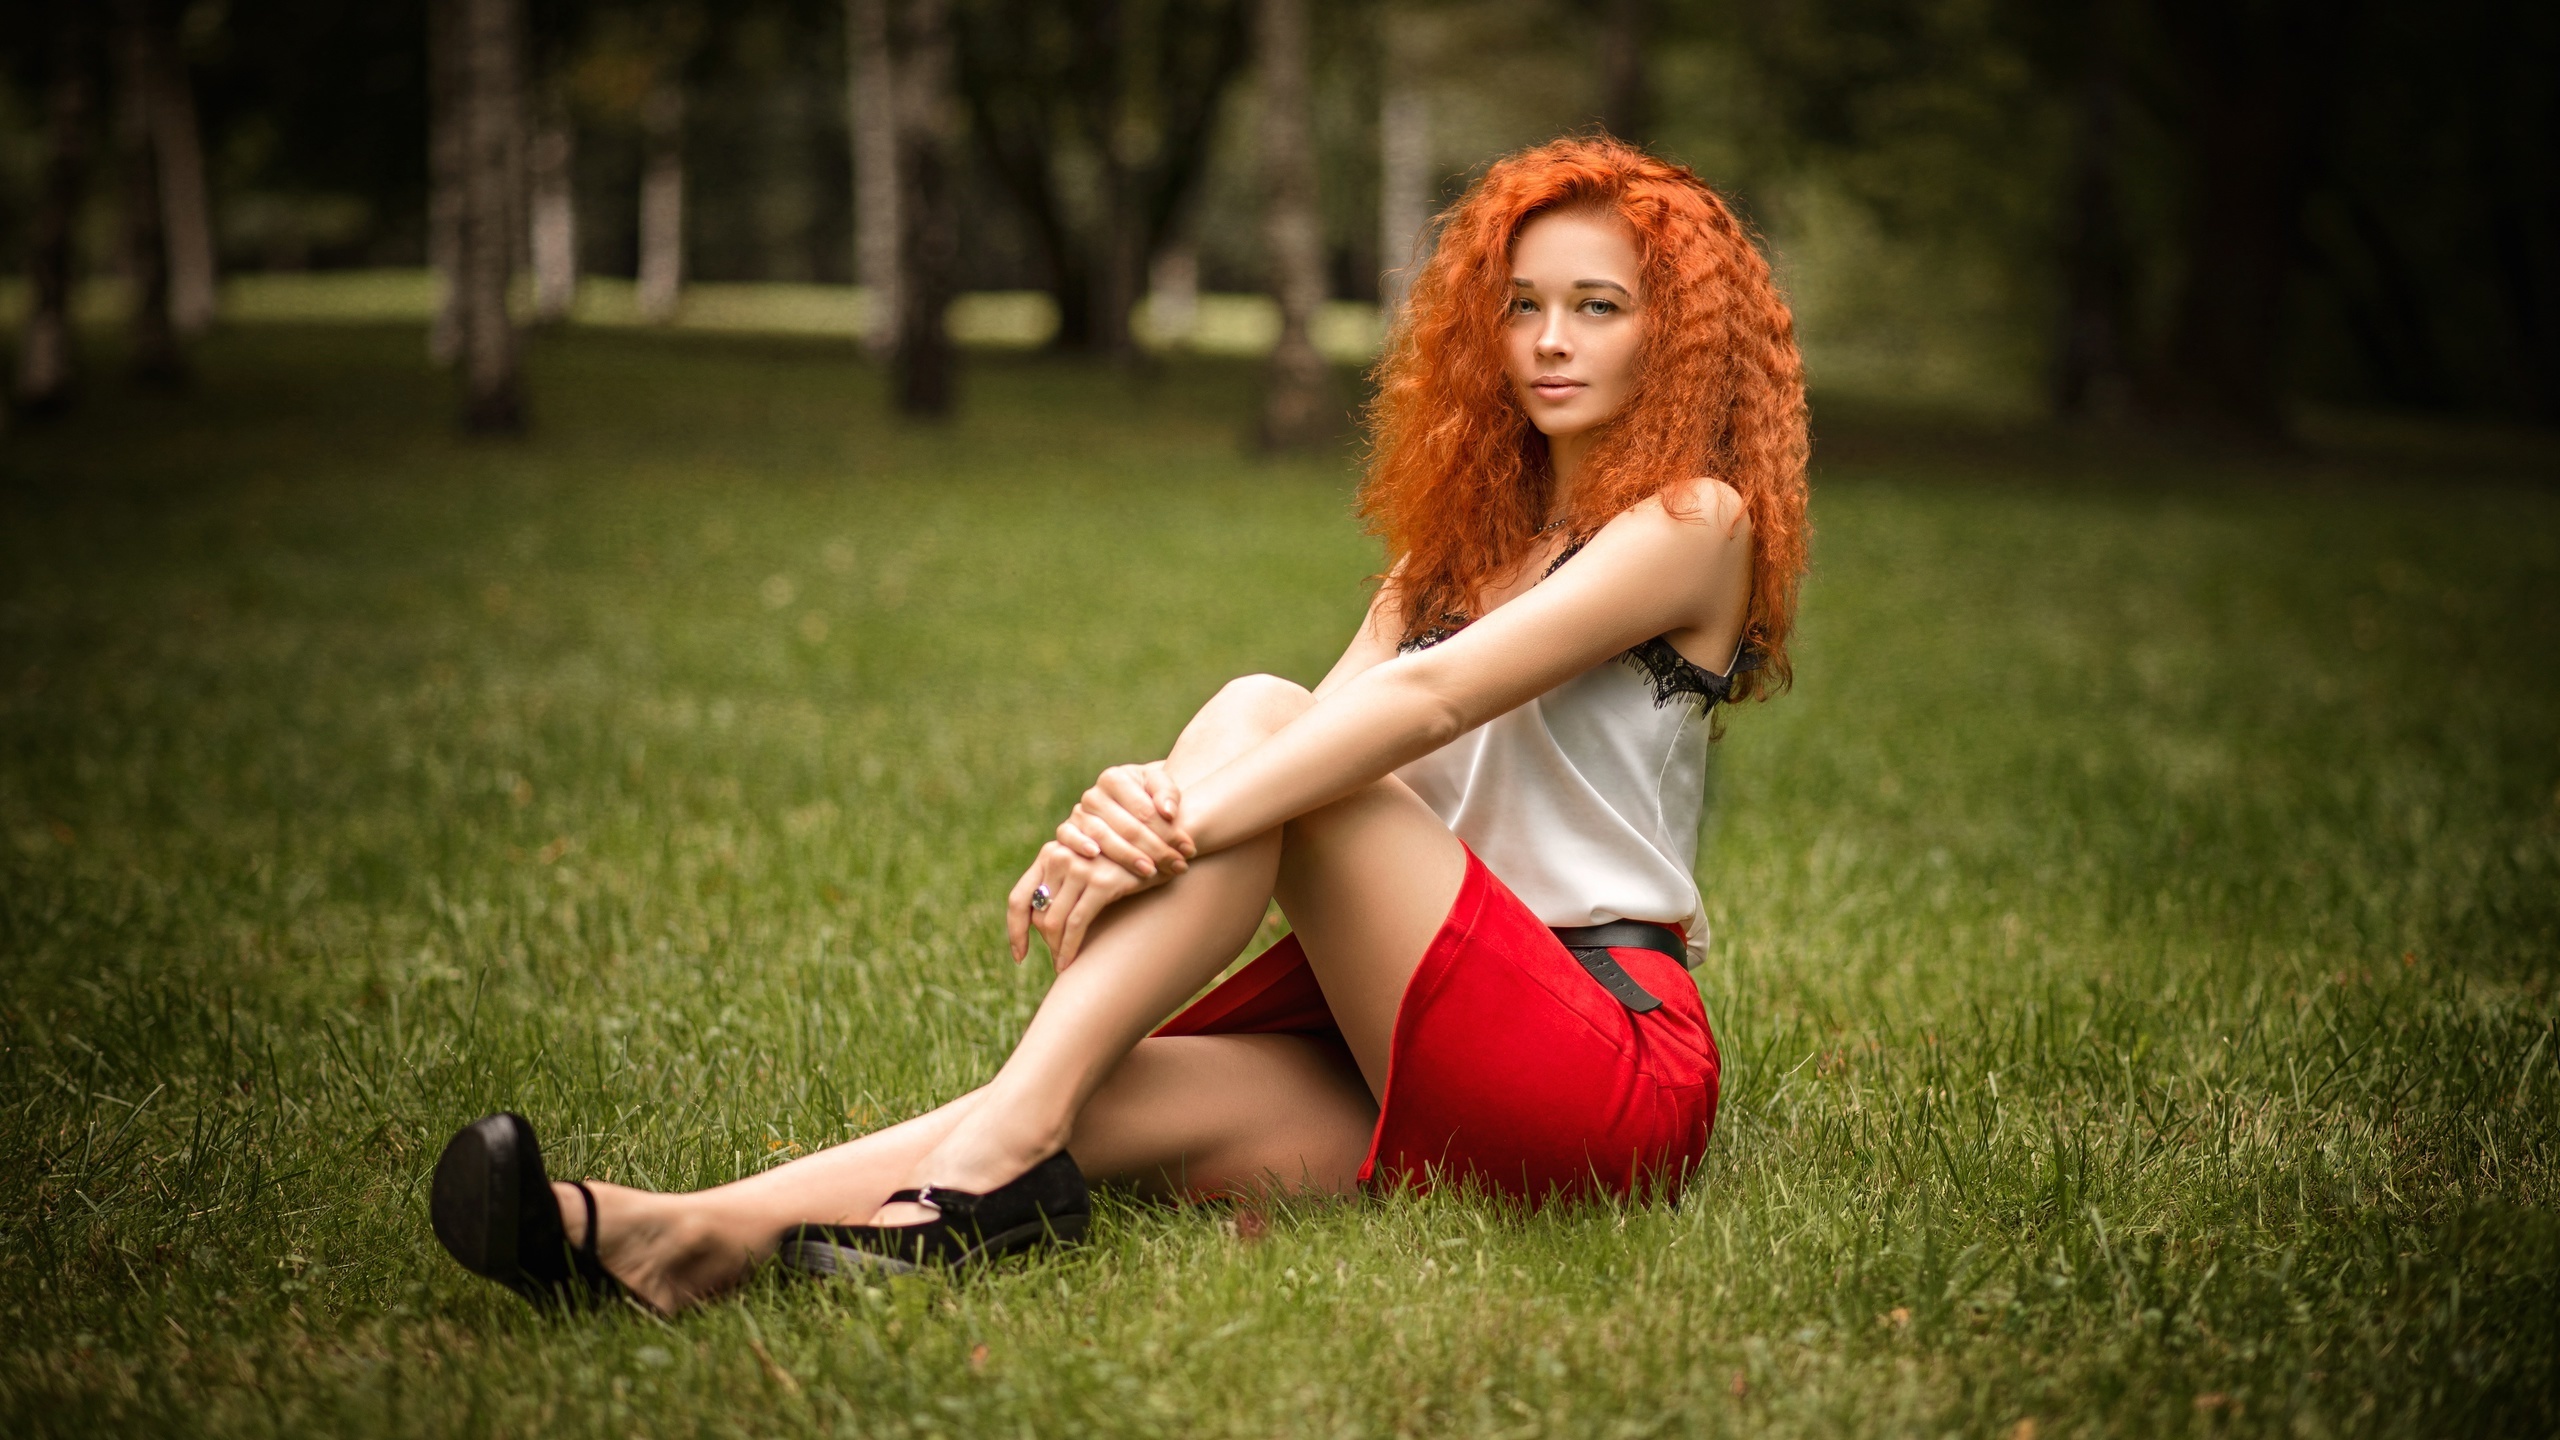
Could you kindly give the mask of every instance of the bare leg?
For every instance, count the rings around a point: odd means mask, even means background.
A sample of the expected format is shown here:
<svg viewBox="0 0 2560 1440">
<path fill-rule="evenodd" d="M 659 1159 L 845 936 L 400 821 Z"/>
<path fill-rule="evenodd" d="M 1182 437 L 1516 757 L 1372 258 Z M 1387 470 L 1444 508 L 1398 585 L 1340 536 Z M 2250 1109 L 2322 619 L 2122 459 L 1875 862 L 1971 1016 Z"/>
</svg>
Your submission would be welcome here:
<svg viewBox="0 0 2560 1440">
<path fill-rule="evenodd" d="M 1006 1183 L 1071 1140 L 1079 1113 L 1140 1039 L 1239 951 L 1277 887 L 1373 1095 L 1381 1091 L 1394 1016 L 1406 983 L 1457 893 L 1465 869 L 1464 848 L 1404 785 L 1390 777 L 1262 837 L 1197 860 L 1180 880 L 1122 903 L 1098 920 L 1076 963 L 1060 976 L 1009 1058 L 968 1113 L 907 1172 L 904 1182 L 982 1191 Z M 1189 784 L 1303 711 L 1312 698 L 1287 682 L 1259 679 L 1229 686 L 1235 715 L 1209 726 L 1221 707 L 1205 709 L 1167 761 L 1177 779 Z M 930 1215 L 922 1206 L 889 1206 L 876 1223 L 912 1223 Z M 1325 852 L 1331 859 L 1283 861 L 1284 841 L 1291 852 Z"/>
<path fill-rule="evenodd" d="M 1181 880 L 1118 905 L 1098 922 L 1076 964 L 1056 981 L 1017 1048 L 989 1085 L 925 1115 L 738 1182 L 685 1196 L 597 1186 L 601 1254 L 608 1268 L 654 1304 L 671 1309 L 735 1283 L 795 1222 L 875 1219 L 888 1224 L 926 1218 L 922 1207 L 880 1207 L 889 1191 L 926 1181 L 959 1189 L 993 1189 L 1064 1145 L 1090 1173 L 1163 1189 L 1232 1190 L 1264 1183 L 1346 1190 L 1365 1151 L 1398 999 L 1458 887 L 1464 852 L 1432 813 L 1392 779 L 1264 836 L 1195 862 Z M 1338 1048 L 1299 1037 L 1140 1038 L 1235 956 L 1250 937 L 1275 887 L 1303 940 L 1363 1075 L 1343 1064 Z M 1230 684 L 1186 729 L 1168 762 L 1179 779 L 1194 781 L 1291 719 L 1312 701 L 1302 689 L 1264 676 Z M 573 1239 L 583 1234 L 584 1204 L 564 1185 L 561 1208 Z"/>
</svg>

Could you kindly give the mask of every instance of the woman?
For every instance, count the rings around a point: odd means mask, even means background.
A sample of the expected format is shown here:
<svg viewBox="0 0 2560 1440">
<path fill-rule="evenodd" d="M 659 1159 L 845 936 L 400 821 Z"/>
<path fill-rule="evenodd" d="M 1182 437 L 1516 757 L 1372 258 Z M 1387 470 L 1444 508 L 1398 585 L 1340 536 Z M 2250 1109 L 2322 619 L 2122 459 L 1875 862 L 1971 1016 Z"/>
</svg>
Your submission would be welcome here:
<svg viewBox="0 0 2560 1440">
<path fill-rule="evenodd" d="M 1231 682 L 1190 721 L 1165 761 L 1105 772 L 1013 888 L 1007 919 L 1017 962 L 1038 930 L 1059 973 L 1017 1047 L 986 1085 L 927 1114 L 732 1184 L 687 1195 L 548 1181 L 526 1122 L 494 1115 L 456 1135 L 435 1176 L 435 1227 L 457 1260 L 541 1302 L 625 1294 L 670 1311 L 734 1284 L 768 1255 L 813 1272 L 971 1263 L 1084 1232 L 1089 1175 L 1159 1194 L 1317 1191 L 1458 1177 L 1528 1198 L 1675 1188 L 1702 1154 L 1717 1103 L 1716 1045 L 1685 967 L 1708 939 L 1692 872 L 1711 707 L 1781 686 L 1805 535 L 1805 411 L 1790 318 L 1763 261 L 1720 200 L 1689 173 L 1607 139 L 1559 141 L 1500 161 L 1449 213 L 1380 370 L 1363 510 L 1393 559 L 1361 629 L 1315 691 L 1264 675 Z M 1168 1022 L 1247 942 L 1275 897 L 1294 933 Z"/>
</svg>

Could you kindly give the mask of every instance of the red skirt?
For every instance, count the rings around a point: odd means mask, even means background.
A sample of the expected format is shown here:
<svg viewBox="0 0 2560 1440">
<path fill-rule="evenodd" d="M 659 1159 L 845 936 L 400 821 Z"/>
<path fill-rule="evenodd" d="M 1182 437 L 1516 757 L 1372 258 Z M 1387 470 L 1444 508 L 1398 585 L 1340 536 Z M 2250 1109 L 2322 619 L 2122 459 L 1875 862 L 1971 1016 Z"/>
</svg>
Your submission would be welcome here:
<svg viewBox="0 0 2560 1440">
<path fill-rule="evenodd" d="M 1611 996 L 1511 891 L 1470 852 L 1461 891 L 1408 983 L 1396 1017 L 1385 1093 L 1360 1179 L 1367 1184 L 1423 1186 L 1469 1179 L 1528 1201 L 1657 1189 L 1674 1193 L 1702 1157 L 1715 1117 L 1720 1066 L 1717 1048 L 1695 985 L 1679 963 L 1653 950 L 1616 948 L 1611 955 L 1664 1005 L 1639 1016 Z M 1165 1036 L 1255 1033 L 1341 1035 L 1297 939 L 1281 940 L 1155 1032 Z"/>
</svg>

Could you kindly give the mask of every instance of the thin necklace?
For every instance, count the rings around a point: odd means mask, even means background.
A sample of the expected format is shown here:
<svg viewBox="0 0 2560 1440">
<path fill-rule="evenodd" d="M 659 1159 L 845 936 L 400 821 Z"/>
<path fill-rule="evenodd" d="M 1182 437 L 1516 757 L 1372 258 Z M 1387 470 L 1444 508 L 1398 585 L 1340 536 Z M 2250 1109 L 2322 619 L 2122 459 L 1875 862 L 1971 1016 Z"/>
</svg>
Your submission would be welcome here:
<svg viewBox="0 0 2560 1440">
<path fill-rule="evenodd" d="M 1543 525 L 1534 534 L 1540 536 L 1551 533 L 1564 527 L 1570 520 L 1570 515 L 1552 520 Z"/>
</svg>

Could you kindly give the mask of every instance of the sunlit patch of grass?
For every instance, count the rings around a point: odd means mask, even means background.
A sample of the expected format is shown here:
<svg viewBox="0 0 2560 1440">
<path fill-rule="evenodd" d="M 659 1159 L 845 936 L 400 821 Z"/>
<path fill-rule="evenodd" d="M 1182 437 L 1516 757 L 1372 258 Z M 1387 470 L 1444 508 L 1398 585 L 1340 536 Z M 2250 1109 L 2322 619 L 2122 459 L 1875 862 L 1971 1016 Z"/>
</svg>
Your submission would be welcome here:
<svg viewBox="0 0 2560 1440">
<path fill-rule="evenodd" d="M 0 449 L 0 1420 L 14 1433 L 1676 1434 L 2545 1433 L 2560 1405 L 2559 1122 L 2560 504 L 2548 493 L 2403 470 L 2386 483 L 2153 454 L 2079 462 L 2066 480 L 1864 448 L 1823 470 L 1796 694 L 1731 717 L 1703 870 L 1720 941 L 1700 979 L 1725 1043 L 1725 1107 L 1707 1170 L 1681 1205 L 1524 1212 L 1458 1194 L 1228 1211 L 1110 1204 L 1092 1247 L 967 1285 L 787 1286 L 776 1277 L 668 1325 L 632 1314 L 549 1322 L 446 1262 L 423 1223 L 423 1178 L 452 1126 L 502 1104 L 535 1116 L 562 1170 L 669 1188 L 717 1182 L 913 1112 L 983 1075 L 1036 1004 L 1043 975 L 1004 961 L 996 903 L 1030 847 L 1099 764 L 1158 751 L 1191 707 L 1234 672 L 1317 676 L 1357 615 L 1368 570 L 1342 465 L 1246 459 L 1253 372 L 1202 361 L 1131 379 L 1040 360 L 974 360 L 961 422 L 909 429 L 886 417 L 878 375 L 831 346 L 577 334 L 537 347 L 530 442 L 466 444 L 411 332 L 268 330 L 222 336 L 186 399 L 94 395 L 83 416 Z"/>
</svg>

